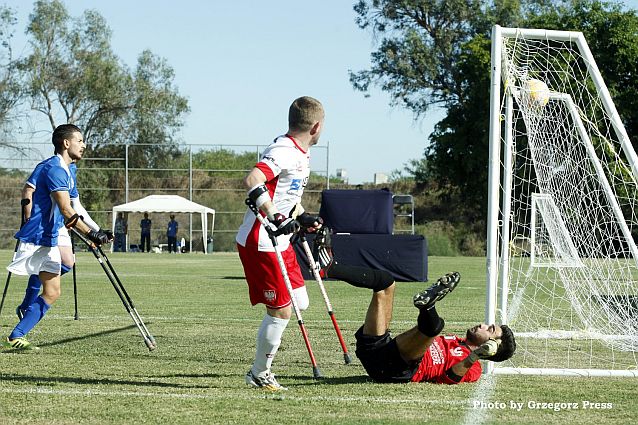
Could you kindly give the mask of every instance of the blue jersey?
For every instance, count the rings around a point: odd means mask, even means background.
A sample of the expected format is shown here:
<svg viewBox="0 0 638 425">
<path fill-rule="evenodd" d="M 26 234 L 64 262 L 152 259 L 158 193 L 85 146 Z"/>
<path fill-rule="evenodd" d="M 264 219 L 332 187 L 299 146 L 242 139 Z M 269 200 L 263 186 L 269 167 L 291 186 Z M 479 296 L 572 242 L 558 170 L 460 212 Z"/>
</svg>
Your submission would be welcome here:
<svg viewBox="0 0 638 425">
<path fill-rule="evenodd" d="M 58 230 L 64 223 L 64 218 L 52 196 L 52 192 L 65 191 L 70 193 L 75 185 L 74 179 L 67 165 L 60 156 L 56 155 L 38 164 L 32 175 L 36 174 L 34 181 L 29 181 L 35 188 L 32 199 L 31 217 L 14 236 L 21 241 L 43 246 L 57 246 Z"/>
<path fill-rule="evenodd" d="M 73 184 L 69 193 L 71 198 L 79 198 L 79 193 L 77 189 L 77 166 L 74 162 L 68 165 L 68 166 L 73 182 Z M 50 158 L 41 162 L 37 165 L 32 173 L 28 178 L 26 183 L 35 189 L 37 186 L 37 180 L 44 164 L 52 158 Z"/>
<path fill-rule="evenodd" d="M 167 236 L 172 237 L 176 237 L 178 229 L 178 222 L 174 220 L 170 220 L 167 227 Z"/>
</svg>

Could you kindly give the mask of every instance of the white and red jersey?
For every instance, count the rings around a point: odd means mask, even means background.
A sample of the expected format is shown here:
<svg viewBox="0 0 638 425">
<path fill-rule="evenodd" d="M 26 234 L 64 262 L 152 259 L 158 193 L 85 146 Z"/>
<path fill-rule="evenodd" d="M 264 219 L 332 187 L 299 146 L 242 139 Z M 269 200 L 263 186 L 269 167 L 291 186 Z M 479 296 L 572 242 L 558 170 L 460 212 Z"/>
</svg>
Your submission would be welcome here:
<svg viewBox="0 0 638 425">
<path fill-rule="evenodd" d="M 263 172 L 267 179 L 266 185 L 273 203 L 278 211 L 288 217 L 294 206 L 300 202 L 310 174 L 310 155 L 299 146 L 293 137 L 285 135 L 276 138 L 273 143 L 266 148 L 262 155 L 260 160 L 255 166 Z M 275 251 L 266 231 L 250 210 L 245 213 L 243 222 L 239 229 L 236 239 L 237 243 L 245 247 L 255 247 L 260 251 Z M 291 235 L 280 235 L 277 240 L 280 251 L 286 250 L 289 245 Z"/>
<path fill-rule="evenodd" d="M 422 360 L 416 372 L 412 378 L 412 382 L 427 382 L 453 384 L 457 383 L 449 378 L 446 374 L 446 371 L 456 364 L 465 359 L 471 352 L 470 348 L 464 344 L 465 340 L 454 335 L 437 336 L 424 355 Z M 460 382 L 476 382 L 480 377 L 482 369 L 479 362 L 475 362 L 469 370 L 465 374 Z"/>
</svg>

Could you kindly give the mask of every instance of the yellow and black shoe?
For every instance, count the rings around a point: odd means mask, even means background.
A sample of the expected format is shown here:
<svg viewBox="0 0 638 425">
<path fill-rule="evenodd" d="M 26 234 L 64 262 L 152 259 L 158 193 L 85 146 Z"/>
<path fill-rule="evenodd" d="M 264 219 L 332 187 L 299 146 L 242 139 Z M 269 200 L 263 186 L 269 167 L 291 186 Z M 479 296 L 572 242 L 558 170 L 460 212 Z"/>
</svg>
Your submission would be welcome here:
<svg viewBox="0 0 638 425">
<path fill-rule="evenodd" d="M 11 339 L 7 338 L 1 342 L 1 346 L 3 350 L 19 350 L 23 351 L 32 350 L 39 350 L 39 348 L 31 343 L 24 337 L 18 337 L 20 338 Z"/>
</svg>

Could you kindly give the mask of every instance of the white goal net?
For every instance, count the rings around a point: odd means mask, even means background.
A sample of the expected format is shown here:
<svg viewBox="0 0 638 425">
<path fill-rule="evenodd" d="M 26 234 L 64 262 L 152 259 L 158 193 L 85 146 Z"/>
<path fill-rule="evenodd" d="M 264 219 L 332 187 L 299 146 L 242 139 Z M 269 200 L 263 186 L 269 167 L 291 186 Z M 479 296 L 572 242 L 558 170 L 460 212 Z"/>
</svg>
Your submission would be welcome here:
<svg viewBox="0 0 638 425">
<path fill-rule="evenodd" d="M 490 194 L 488 244 L 488 297 L 487 320 L 509 324 L 515 334 L 518 346 L 516 354 L 502 370 L 517 373 L 578 373 L 638 376 L 638 249 L 634 240 L 638 233 L 638 211 L 637 158 L 582 33 L 494 27 L 490 147 Z"/>
</svg>

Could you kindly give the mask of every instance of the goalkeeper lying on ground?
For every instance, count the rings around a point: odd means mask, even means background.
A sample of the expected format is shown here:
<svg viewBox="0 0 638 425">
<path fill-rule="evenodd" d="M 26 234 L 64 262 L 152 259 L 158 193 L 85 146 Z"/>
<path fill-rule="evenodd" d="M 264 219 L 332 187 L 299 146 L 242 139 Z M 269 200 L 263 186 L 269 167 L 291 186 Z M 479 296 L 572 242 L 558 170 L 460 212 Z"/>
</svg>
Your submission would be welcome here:
<svg viewBox="0 0 638 425">
<path fill-rule="evenodd" d="M 333 260 L 329 230 L 323 227 L 315 239 L 315 251 L 325 276 L 344 281 L 354 286 L 374 290 L 363 326 L 356 333 L 356 354 L 370 377 L 378 382 L 396 383 L 407 382 L 428 382 L 452 384 L 477 381 L 481 374 L 480 359 L 498 362 L 509 359 L 514 353 L 516 346 L 513 332 L 506 326 L 480 324 L 467 330 L 466 337 L 461 338 L 454 335 L 440 336 L 445 321 L 436 313 L 435 305 L 457 286 L 460 280 L 460 274 L 456 272 L 450 273 L 438 279 L 435 284 L 414 296 L 413 302 L 418 311 L 417 326 L 393 338 L 388 331 L 392 314 L 395 283 L 389 272 L 344 265 Z"/>
</svg>

